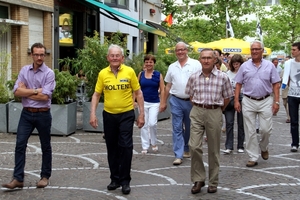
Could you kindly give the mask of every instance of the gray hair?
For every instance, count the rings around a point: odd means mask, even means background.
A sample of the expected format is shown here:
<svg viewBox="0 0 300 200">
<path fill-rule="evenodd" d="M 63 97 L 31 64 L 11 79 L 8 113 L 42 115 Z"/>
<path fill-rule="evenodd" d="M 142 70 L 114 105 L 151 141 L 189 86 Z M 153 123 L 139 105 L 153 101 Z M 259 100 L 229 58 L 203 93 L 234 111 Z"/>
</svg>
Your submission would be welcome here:
<svg viewBox="0 0 300 200">
<path fill-rule="evenodd" d="M 251 46 L 255 43 L 259 43 L 262 49 L 264 49 L 264 45 L 263 42 L 256 40 L 252 42 L 251 41 L 250 47 L 251 49 Z"/>
<path fill-rule="evenodd" d="M 124 52 L 123 48 L 118 45 L 114 44 L 111 44 L 108 48 L 107 56 L 108 55 L 109 55 L 110 50 L 114 48 L 116 48 L 120 49 L 122 56 L 124 56 Z"/>
<path fill-rule="evenodd" d="M 177 45 L 184 45 L 186 49 L 187 48 L 190 46 L 185 43 L 181 41 L 177 43 L 176 46 L 177 48 Z"/>
</svg>

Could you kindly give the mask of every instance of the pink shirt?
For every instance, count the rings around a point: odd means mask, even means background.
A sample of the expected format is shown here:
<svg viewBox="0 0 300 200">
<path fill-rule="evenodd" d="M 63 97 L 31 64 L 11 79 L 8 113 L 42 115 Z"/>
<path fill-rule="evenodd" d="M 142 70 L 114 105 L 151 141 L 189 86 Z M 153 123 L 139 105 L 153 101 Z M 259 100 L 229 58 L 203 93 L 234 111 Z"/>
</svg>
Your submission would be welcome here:
<svg viewBox="0 0 300 200">
<path fill-rule="evenodd" d="M 52 69 L 48 68 L 44 62 L 41 67 L 35 72 L 34 72 L 33 68 L 33 64 L 24 66 L 20 71 L 16 83 L 15 83 L 13 92 L 15 92 L 18 87 L 18 82 L 23 82 L 26 86 L 28 88 L 33 89 L 38 88 L 42 88 L 42 93 L 49 96 L 49 100 L 45 101 L 40 101 L 32 100 L 28 98 L 24 97 L 22 97 L 22 103 L 23 107 L 45 108 L 50 108 L 52 95 L 53 92 L 55 87 L 55 75 Z"/>
<path fill-rule="evenodd" d="M 256 67 L 252 61 L 252 59 L 250 59 L 242 64 L 237 73 L 234 79 L 237 83 L 239 83 L 243 85 L 243 92 L 244 94 L 249 96 L 258 98 L 263 97 L 267 95 L 269 95 L 273 92 L 273 88 L 272 84 L 279 82 L 281 80 L 277 71 L 273 63 L 267 60 L 264 59 L 263 58 L 259 67 Z"/>
</svg>

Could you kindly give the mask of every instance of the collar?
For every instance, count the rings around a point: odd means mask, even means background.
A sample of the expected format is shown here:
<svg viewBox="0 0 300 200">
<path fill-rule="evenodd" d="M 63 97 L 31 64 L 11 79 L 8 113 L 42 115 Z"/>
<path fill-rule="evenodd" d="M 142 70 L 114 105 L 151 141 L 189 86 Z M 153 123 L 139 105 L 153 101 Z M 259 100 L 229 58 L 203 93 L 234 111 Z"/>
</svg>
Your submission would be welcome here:
<svg viewBox="0 0 300 200">
<path fill-rule="evenodd" d="M 44 62 L 43 63 L 37 70 L 44 71 L 45 71 L 46 67 L 47 67 Z M 35 64 L 32 63 L 29 68 L 29 70 L 33 70 L 33 65 Z"/>
</svg>

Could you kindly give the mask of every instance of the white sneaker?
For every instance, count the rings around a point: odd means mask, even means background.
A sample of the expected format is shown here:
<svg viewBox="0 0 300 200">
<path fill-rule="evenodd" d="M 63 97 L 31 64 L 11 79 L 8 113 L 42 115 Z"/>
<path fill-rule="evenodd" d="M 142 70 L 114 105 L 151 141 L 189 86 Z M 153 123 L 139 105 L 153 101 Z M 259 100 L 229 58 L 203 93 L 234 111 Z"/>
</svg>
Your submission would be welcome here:
<svg viewBox="0 0 300 200">
<path fill-rule="evenodd" d="M 236 152 L 240 153 L 244 153 L 244 149 L 238 149 L 238 151 Z"/>
<path fill-rule="evenodd" d="M 231 151 L 233 150 L 227 149 L 223 151 L 225 155 L 226 154 L 231 154 L 233 152 Z"/>
<path fill-rule="evenodd" d="M 292 146 L 291 151 L 292 152 L 297 152 L 298 150 L 299 149 L 295 146 Z"/>
</svg>

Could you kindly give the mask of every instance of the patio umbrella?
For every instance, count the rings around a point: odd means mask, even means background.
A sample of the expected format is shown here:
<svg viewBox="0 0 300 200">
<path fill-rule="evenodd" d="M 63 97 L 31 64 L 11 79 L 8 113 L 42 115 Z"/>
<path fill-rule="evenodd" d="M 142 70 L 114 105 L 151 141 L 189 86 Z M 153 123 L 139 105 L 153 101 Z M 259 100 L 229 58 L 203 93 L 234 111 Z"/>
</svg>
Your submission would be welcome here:
<svg viewBox="0 0 300 200">
<path fill-rule="evenodd" d="M 240 39 L 232 38 L 225 38 L 227 39 L 222 39 L 217 41 L 209 42 L 211 43 L 206 43 L 206 46 L 209 48 L 215 49 L 219 49 L 224 53 L 238 54 L 249 55 L 251 54 L 250 49 L 250 42 L 245 41 Z M 264 48 L 264 55 L 268 55 L 271 54 L 271 49 L 269 48 Z"/>
<path fill-rule="evenodd" d="M 263 56 L 264 55 L 270 55 L 272 52 L 270 48 L 265 47 L 264 50 Z"/>
<path fill-rule="evenodd" d="M 206 44 L 208 48 L 216 49 L 220 49 L 223 53 L 230 53 L 235 54 L 233 53 L 242 54 L 250 54 L 250 43 L 240 39 L 230 38 L 225 38 L 227 39 L 223 39 L 216 41 L 211 42 Z"/>
<path fill-rule="evenodd" d="M 194 52 L 200 52 L 202 49 L 207 47 L 208 46 L 204 43 L 200 43 L 202 42 L 194 41 L 196 42 L 190 42 L 189 45 L 193 47 Z"/>
</svg>

